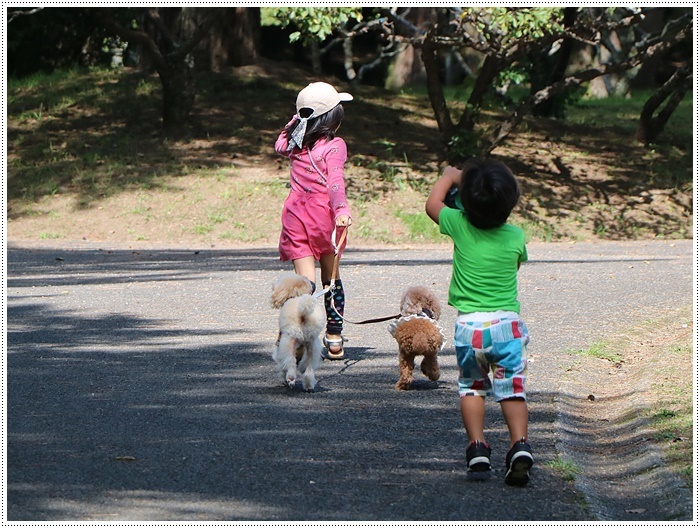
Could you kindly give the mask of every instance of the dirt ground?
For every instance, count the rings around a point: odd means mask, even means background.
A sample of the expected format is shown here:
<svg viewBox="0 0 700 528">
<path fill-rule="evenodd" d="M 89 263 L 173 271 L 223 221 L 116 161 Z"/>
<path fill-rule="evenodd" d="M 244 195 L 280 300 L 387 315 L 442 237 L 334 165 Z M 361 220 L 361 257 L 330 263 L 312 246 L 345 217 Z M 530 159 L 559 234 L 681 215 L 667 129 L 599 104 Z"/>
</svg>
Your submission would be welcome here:
<svg viewBox="0 0 700 528">
<path fill-rule="evenodd" d="M 30 240 L 82 240 L 113 243 L 189 245 L 223 247 L 275 245 L 279 230 L 279 216 L 288 178 L 286 160 L 276 155 L 271 145 L 293 112 L 297 88 L 314 79 L 306 71 L 268 60 L 258 64 L 202 79 L 191 126 L 182 132 L 181 139 L 164 138 L 158 127 L 159 107 L 137 94 L 147 86 L 157 102 L 157 80 L 134 72 L 95 81 L 104 94 L 114 94 L 109 105 L 77 100 L 51 111 L 30 111 L 41 99 L 38 93 L 14 94 L 8 112 L 8 238 Z M 692 237 L 692 152 L 671 136 L 667 143 L 654 149 L 631 143 L 629 128 L 532 118 L 527 120 L 510 140 L 492 153 L 511 166 L 521 182 L 524 197 L 510 219 L 524 228 L 530 240 L 606 240 Z M 349 146 L 346 180 L 354 218 L 351 243 L 359 246 L 438 243 L 443 242 L 422 211 L 430 187 L 446 163 L 432 112 L 424 96 L 399 93 L 387 98 L 387 92 L 370 86 L 338 86 L 355 94 L 355 100 L 346 104 L 346 118 L 339 132 Z M 119 99 L 131 95 L 129 104 Z"/>
</svg>

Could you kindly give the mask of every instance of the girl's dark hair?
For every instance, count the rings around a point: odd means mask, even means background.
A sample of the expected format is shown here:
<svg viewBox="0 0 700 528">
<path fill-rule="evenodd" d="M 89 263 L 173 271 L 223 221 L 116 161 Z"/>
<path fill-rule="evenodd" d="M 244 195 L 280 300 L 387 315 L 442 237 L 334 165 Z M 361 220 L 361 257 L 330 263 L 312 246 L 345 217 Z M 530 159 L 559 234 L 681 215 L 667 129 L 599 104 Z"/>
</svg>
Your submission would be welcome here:
<svg viewBox="0 0 700 528">
<path fill-rule="evenodd" d="M 468 161 L 463 167 L 461 182 L 459 188 L 459 196 L 464 208 L 464 213 L 471 224 L 480 229 L 489 229 L 499 227 L 505 223 L 511 212 L 518 202 L 520 197 L 520 189 L 517 181 L 510 169 L 502 162 L 491 159 L 477 159 Z"/>
<path fill-rule="evenodd" d="M 302 147 L 311 148 L 319 139 L 324 138 L 329 141 L 335 137 L 335 133 L 344 117 L 344 110 L 341 104 L 337 104 L 334 108 L 322 115 L 308 121 Z M 291 134 L 299 124 L 299 121 L 295 121 L 286 131 L 287 140 L 291 139 Z M 312 109 L 302 108 L 299 112 L 302 118 L 313 113 Z"/>
</svg>

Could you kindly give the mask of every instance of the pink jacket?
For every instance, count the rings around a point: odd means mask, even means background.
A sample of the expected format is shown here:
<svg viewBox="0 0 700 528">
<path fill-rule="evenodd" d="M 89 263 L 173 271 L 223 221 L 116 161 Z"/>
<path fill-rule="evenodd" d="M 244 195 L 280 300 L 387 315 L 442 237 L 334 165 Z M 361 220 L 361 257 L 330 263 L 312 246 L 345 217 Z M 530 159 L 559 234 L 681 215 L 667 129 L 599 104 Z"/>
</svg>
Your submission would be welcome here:
<svg viewBox="0 0 700 528">
<path fill-rule="evenodd" d="M 336 137 L 329 141 L 322 139 L 316 142 L 311 151 L 314 163 L 311 162 L 308 149 L 295 148 L 287 152 L 288 144 L 285 131 L 282 131 L 275 143 L 275 149 L 278 154 L 288 157 L 291 161 L 290 180 L 292 191 L 316 193 L 328 193 L 331 207 L 335 218 L 342 215 L 352 216 L 347 202 L 344 181 L 344 165 L 347 158 L 347 146 L 342 138 Z"/>
</svg>

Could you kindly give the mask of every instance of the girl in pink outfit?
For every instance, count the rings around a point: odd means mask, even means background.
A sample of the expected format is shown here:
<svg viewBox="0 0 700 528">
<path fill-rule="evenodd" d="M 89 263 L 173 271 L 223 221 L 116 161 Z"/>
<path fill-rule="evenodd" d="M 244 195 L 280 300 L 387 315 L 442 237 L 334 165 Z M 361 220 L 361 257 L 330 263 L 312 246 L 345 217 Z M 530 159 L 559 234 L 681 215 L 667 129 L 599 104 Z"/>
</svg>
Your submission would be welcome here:
<svg viewBox="0 0 700 528">
<path fill-rule="evenodd" d="M 275 144 L 276 152 L 289 158 L 291 162 L 290 175 L 291 190 L 284 204 L 279 249 L 281 260 L 293 262 L 295 272 L 308 278 L 314 284 L 316 280 L 316 260 L 320 263 L 322 284 L 325 289 L 331 283 L 335 262 L 334 234 L 351 225 L 352 219 L 346 197 L 344 181 L 344 166 L 347 156 L 347 148 L 343 139 L 335 135 L 345 114 L 341 102 L 353 100 L 349 93 L 338 93 L 330 84 L 319 82 L 310 84 L 298 94 L 296 105 L 297 112 L 281 133 Z M 338 270 L 333 290 L 326 292 L 324 299 L 327 317 L 326 335 L 324 339 L 328 356 L 332 359 L 344 358 L 342 331 L 345 294 Z M 345 247 L 346 240 L 338 249 L 338 259 Z"/>
</svg>

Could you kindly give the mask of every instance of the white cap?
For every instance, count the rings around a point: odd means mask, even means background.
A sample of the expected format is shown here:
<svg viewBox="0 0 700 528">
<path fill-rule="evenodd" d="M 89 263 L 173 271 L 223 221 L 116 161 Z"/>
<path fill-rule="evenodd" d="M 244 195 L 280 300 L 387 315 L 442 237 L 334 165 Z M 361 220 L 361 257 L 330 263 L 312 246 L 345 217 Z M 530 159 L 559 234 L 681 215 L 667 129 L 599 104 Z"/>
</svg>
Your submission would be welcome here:
<svg viewBox="0 0 700 528">
<path fill-rule="evenodd" d="M 346 101 L 350 101 L 354 98 L 351 94 L 344 92 L 338 93 L 332 85 L 324 82 L 316 82 L 310 84 L 299 92 L 296 103 L 297 115 L 302 108 L 310 108 L 313 112 L 308 118 L 314 118 L 324 114 L 336 107 L 341 102 Z"/>
</svg>

